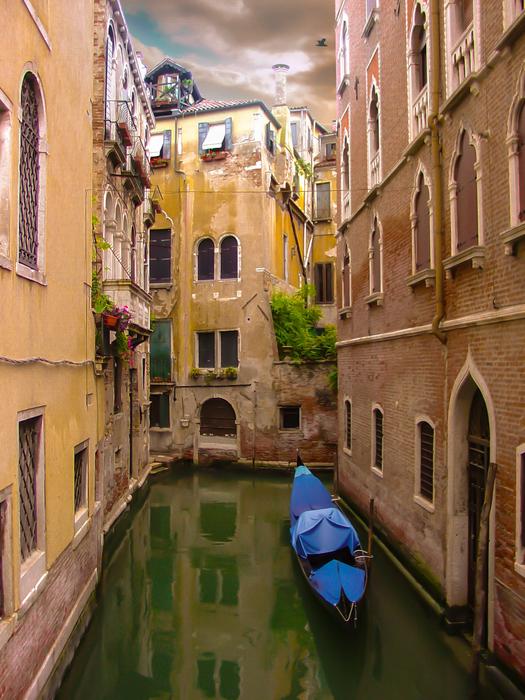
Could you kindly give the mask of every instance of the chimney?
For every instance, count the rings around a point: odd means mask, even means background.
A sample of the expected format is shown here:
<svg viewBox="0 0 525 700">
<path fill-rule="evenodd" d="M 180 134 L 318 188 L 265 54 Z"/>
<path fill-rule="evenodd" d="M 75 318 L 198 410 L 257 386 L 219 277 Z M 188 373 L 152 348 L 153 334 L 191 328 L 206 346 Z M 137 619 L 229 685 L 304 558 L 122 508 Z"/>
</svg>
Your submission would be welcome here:
<svg viewBox="0 0 525 700">
<path fill-rule="evenodd" d="M 287 79 L 286 75 L 291 67 L 285 64 L 274 64 L 272 68 L 275 75 L 275 106 L 287 105 Z"/>
</svg>

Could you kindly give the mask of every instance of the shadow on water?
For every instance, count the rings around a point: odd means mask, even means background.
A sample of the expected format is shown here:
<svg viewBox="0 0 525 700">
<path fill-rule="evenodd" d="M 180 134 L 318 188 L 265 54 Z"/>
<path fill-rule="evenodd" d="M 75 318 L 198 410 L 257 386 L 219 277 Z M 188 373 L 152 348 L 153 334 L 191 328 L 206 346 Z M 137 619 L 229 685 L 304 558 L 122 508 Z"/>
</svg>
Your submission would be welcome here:
<svg viewBox="0 0 525 700">
<path fill-rule="evenodd" d="M 289 544 L 288 504 L 291 486 L 289 478 L 257 474 L 186 470 L 158 476 L 108 537 L 96 611 L 59 692 L 59 699 L 76 700 L 202 699 L 247 700 L 377 700 L 462 699 L 467 697 L 467 676 L 461 658 L 466 658 L 464 648 L 444 636 L 436 619 L 379 550 L 374 559 L 371 583 L 365 608 L 361 608 L 357 629 L 344 629 L 320 606 L 303 578 Z"/>
</svg>

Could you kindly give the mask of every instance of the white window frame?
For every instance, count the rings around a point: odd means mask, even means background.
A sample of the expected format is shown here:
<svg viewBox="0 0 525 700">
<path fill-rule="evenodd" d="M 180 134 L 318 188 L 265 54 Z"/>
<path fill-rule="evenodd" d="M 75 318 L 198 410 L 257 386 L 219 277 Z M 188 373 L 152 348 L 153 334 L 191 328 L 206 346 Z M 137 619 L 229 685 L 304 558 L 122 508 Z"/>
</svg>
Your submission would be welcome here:
<svg viewBox="0 0 525 700">
<path fill-rule="evenodd" d="M 77 534 L 87 522 L 89 518 L 89 503 L 88 499 L 89 495 L 89 465 L 90 461 L 89 446 L 89 440 L 86 440 L 74 447 L 74 456 L 81 452 L 84 454 L 82 468 L 83 474 L 82 478 L 83 482 L 83 503 L 79 509 L 75 511 L 74 500 L 74 468 L 73 471 L 73 500 L 74 522 L 74 530 Z"/>
<path fill-rule="evenodd" d="M 374 403 L 371 410 L 371 434 L 372 438 L 371 443 L 371 470 L 377 477 L 384 478 L 384 410 L 380 404 Z M 382 468 L 380 469 L 375 465 L 376 459 L 376 430 L 375 411 L 378 410 L 382 415 L 382 421 L 383 431 L 381 443 L 382 443 Z"/>
<path fill-rule="evenodd" d="M 345 129 L 343 137 L 341 155 L 340 174 L 341 188 L 340 186 L 341 194 L 342 213 L 341 220 L 349 219 L 350 211 L 350 202 L 351 178 L 350 164 L 351 160 L 350 151 L 350 139 L 347 130 Z M 347 184 L 345 181 L 345 169 L 348 174 L 347 179 Z M 348 153 L 345 158 L 345 153 L 348 147 Z"/>
<path fill-rule="evenodd" d="M 47 114 L 43 87 L 35 65 L 27 62 L 22 71 L 18 92 L 18 110 L 19 132 L 17 167 L 18 188 L 17 193 L 16 251 L 16 261 L 15 270 L 17 275 L 44 286 L 47 286 L 46 267 L 46 231 L 45 227 L 46 211 L 46 182 L 48 147 L 47 138 Z M 23 81 L 29 73 L 37 85 L 38 114 L 39 124 L 39 174 L 38 191 L 38 219 L 37 232 L 38 238 L 37 261 L 37 269 L 35 270 L 19 262 L 19 243 L 20 209 L 18 205 L 20 190 L 20 180 L 21 126 L 22 120 L 21 95 Z"/>
<path fill-rule="evenodd" d="M 237 332 L 237 356 L 238 362 L 236 368 L 238 369 L 241 363 L 241 334 L 239 328 L 223 328 L 218 330 L 204 329 L 195 332 L 195 339 L 194 343 L 196 363 L 196 367 L 204 372 L 209 371 L 217 371 L 225 368 L 221 366 L 221 332 Z M 214 333 L 214 367 L 200 367 L 199 346 L 199 340 L 198 336 L 202 333 Z"/>
<path fill-rule="evenodd" d="M 445 38 L 446 42 L 446 96 L 448 97 L 464 84 L 471 76 L 476 74 L 480 67 L 480 10 L 478 0 L 473 0 L 473 20 L 463 32 L 459 34 L 456 0 L 445 0 L 444 9 Z M 465 56 L 468 61 L 468 69 L 461 72 L 455 68 L 456 60 L 460 56 Z"/>
<path fill-rule="evenodd" d="M 381 299 L 384 293 L 384 264 L 383 241 L 383 229 L 377 213 L 374 213 L 372 221 L 372 225 L 369 236 L 369 246 L 368 250 L 369 258 L 369 297 Z M 374 251 L 372 243 L 372 239 L 374 228 L 374 223 L 376 223 L 379 236 L 379 243 L 378 250 L 380 258 L 380 272 L 379 289 L 375 291 L 373 289 L 375 280 L 373 266 L 374 268 Z"/>
<path fill-rule="evenodd" d="M 433 513 L 435 512 L 435 488 L 436 442 L 436 430 L 434 421 L 427 415 L 421 414 L 416 416 L 415 421 L 415 468 L 414 472 L 415 476 L 414 487 L 414 502 L 427 511 Z M 421 423 L 426 423 L 431 426 L 433 433 L 433 492 L 432 501 L 430 501 L 423 496 L 420 489 L 421 465 Z"/>
<path fill-rule="evenodd" d="M 522 481 L 525 476 L 525 443 L 523 443 L 516 448 L 516 536 L 515 559 L 514 568 L 517 573 L 525 578 L 525 548 L 521 543 L 521 529 L 522 523 L 525 518 L 525 512 L 521 512 L 521 489 L 525 486 Z"/>
<path fill-rule="evenodd" d="M 349 24 L 346 12 L 342 17 L 341 28 L 339 35 L 338 60 L 337 59 L 338 77 L 338 84 L 337 91 L 341 92 L 344 85 L 348 82 L 349 72 Z"/>
<path fill-rule="evenodd" d="M 222 282 L 232 282 L 241 280 L 241 244 L 240 240 L 236 234 L 229 232 L 225 232 L 220 238 L 218 242 L 217 255 L 218 256 L 216 268 L 218 273 L 217 277 L 217 281 Z M 228 237 L 233 237 L 237 242 L 237 277 L 233 278 L 221 278 L 221 251 L 222 241 Z"/>
<path fill-rule="evenodd" d="M 372 76 L 370 83 L 370 93 L 367 97 L 367 163 L 368 185 L 369 190 L 379 185 L 382 180 L 382 136 L 383 134 L 381 120 L 381 104 L 380 93 L 375 76 Z M 379 137 L 378 150 L 372 154 L 373 122 L 370 118 L 370 110 L 374 91 L 377 96 L 377 110 L 378 114 L 377 121 L 379 133 Z M 372 175 L 377 168 L 377 176 Z M 377 158 L 377 165 L 374 164 Z"/>
<path fill-rule="evenodd" d="M 507 135 L 506 141 L 509 172 L 509 224 L 511 229 L 519 227 L 522 231 L 516 231 L 515 237 L 510 230 L 502 234 L 505 245 L 505 253 L 509 255 L 514 253 L 513 243 L 525 236 L 525 221 L 519 221 L 520 203 L 519 153 L 519 135 L 518 131 L 521 108 L 525 103 L 525 64 L 522 64 L 519 74 L 515 93 L 513 97 L 508 118 Z"/>
<path fill-rule="evenodd" d="M 210 235 L 205 235 L 198 238 L 195 243 L 193 255 L 194 257 L 194 283 L 209 283 L 219 281 L 217 266 L 217 261 L 220 254 L 220 250 L 214 238 Z M 206 240 L 211 240 L 213 244 L 213 252 L 214 256 L 213 263 L 213 278 L 208 280 L 202 280 L 198 278 L 198 271 L 199 249 L 200 244 Z"/>
<path fill-rule="evenodd" d="M 431 50 L 429 32 L 429 9 L 427 0 L 416 0 L 413 8 L 412 17 L 407 19 L 408 24 L 407 49 L 409 112 L 409 128 L 410 140 L 414 140 L 419 134 L 427 128 L 427 122 L 429 107 L 429 86 L 431 78 Z M 416 27 L 422 26 L 415 24 L 418 9 L 425 19 L 423 26 L 425 33 L 425 41 L 427 49 L 427 84 L 421 89 L 417 90 L 417 74 L 419 66 L 419 61 L 417 53 L 413 47 L 413 38 Z"/>
<path fill-rule="evenodd" d="M 41 584 L 47 575 L 46 562 L 46 521 L 45 498 L 45 407 L 37 407 L 18 412 L 17 417 L 17 436 L 19 435 L 20 423 L 35 418 L 40 418 L 40 434 L 39 439 L 38 462 L 36 472 L 37 539 L 37 548 L 26 561 L 21 562 L 20 551 L 20 516 L 18 503 L 18 547 L 20 566 L 20 587 L 19 591 L 20 607 L 28 606 L 36 595 Z"/>
</svg>

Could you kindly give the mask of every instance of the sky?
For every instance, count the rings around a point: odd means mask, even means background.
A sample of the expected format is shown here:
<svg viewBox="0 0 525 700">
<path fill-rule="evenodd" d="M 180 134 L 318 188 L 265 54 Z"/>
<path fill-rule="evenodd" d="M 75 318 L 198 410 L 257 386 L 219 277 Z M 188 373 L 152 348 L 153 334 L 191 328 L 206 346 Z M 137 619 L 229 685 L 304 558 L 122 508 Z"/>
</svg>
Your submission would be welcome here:
<svg viewBox="0 0 525 700">
<path fill-rule="evenodd" d="M 147 67 L 151 68 L 167 56 L 191 70 L 203 96 L 212 99 L 261 99 L 271 106 L 274 101 L 274 78 L 271 68 L 274 63 L 285 63 L 291 66 L 288 76 L 288 106 L 308 106 L 315 118 L 330 127 L 335 115 L 334 0 L 121 0 L 136 49 L 142 52 Z M 327 48 L 316 48 L 317 40 L 326 38 Z"/>
</svg>

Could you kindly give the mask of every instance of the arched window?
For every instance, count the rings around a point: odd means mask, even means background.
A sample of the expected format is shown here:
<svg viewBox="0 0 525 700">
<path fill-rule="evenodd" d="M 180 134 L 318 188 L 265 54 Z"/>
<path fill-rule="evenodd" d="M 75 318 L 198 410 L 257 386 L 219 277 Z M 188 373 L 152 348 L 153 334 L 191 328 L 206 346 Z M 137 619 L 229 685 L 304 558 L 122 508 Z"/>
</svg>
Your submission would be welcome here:
<svg viewBox="0 0 525 700">
<path fill-rule="evenodd" d="M 415 271 L 430 269 L 431 263 L 430 213 L 428 205 L 429 199 L 429 191 L 424 179 L 423 173 L 420 173 L 418 180 L 415 201 L 415 214 L 416 218 L 415 225 L 415 235 L 414 239 L 415 247 Z"/>
<path fill-rule="evenodd" d="M 237 239 L 233 236 L 229 235 L 222 239 L 220 246 L 220 279 L 238 279 L 238 274 L 239 263 L 238 258 L 238 250 L 239 248 Z"/>
<path fill-rule="evenodd" d="M 113 59 L 115 48 L 115 39 L 112 26 L 110 26 L 108 32 L 106 43 L 105 70 L 105 107 L 106 133 L 108 136 L 110 125 L 112 112 L 113 90 Z"/>
<path fill-rule="evenodd" d="M 370 144 L 370 153 L 371 157 L 378 153 L 380 144 L 379 121 L 379 111 L 378 94 L 375 85 L 372 89 L 369 111 L 369 122 Z"/>
<path fill-rule="evenodd" d="M 427 84 L 428 80 L 427 40 L 425 25 L 426 19 L 420 8 L 419 4 L 415 13 L 411 39 L 411 47 L 413 55 L 414 69 L 413 75 L 414 97 L 416 97 Z"/>
<path fill-rule="evenodd" d="M 434 499 L 434 428 L 429 422 L 422 420 L 417 424 L 418 446 L 418 494 L 428 502 L 432 503 Z"/>
<path fill-rule="evenodd" d="M 131 274 L 131 280 L 135 283 L 137 276 L 137 256 L 136 243 L 137 245 L 136 236 L 136 229 L 134 223 L 131 228 L 131 256 L 130 260 Z"/>
<path fill-rule="evenodd" d="M 351 451 L 352 447 L 352 405 L 350 400 L 346 399 L 345 402 L 345 448 Z"/>
<path fill-rule="evenodd" d="M 39 89 L 36 79 L 32 74 L 28 73 L 24 78 L 21 91 L 20 159 L 19 166 L 19 234 L 18 261 L 22 264 L 35 270 L 38 270 L 39 218 L 40 173 L 40 120 L 38 98 Z"/>
<path fill-rule="evenodd" d="M 457 0 L 458 14 L 458 33 L 460 34 L 464 32 L 473 21 L 473 0 Z"/>
<path fill-rule="evenodd" d="M 378 293 L 382 291 L 382 256 L 381 233 L 377 219 L 375 217 L 371 235 L 370 252 L 370 294 Z"/>
<path fill-rule="evenodd" d="M 475 167 L 476 159 L 476 150 L 469 140 L 467 132 L 463 131 L 460 142 L 459 153 L 455 163 L 454 176 L 456 188 L 456 253 L 478 244 L 478 207 L 477 180 Z"/>
<path fill-rule="evenodd" d="M 344 249 L 342 273 L 342 308 L 349 308 L 351 305 L 351 273 L 350 252 L 348 247 L 345 243 Z"/>
<path fill-rule="evenodd" d="M 214 269 L 214 243 L 212 239 L 206 238 L 201 241 L 198 246 L 197 261 L 197 280 L 213 280 L 215 276 Z"/>
<path fill-rule="evenodd" d="M 347 24 L 344 20 L 342 27 L 340 38 L 339 57 L 339 83 L 341 83 L 345 76 L 348 72 L 348 51 L 347 47 L 348 43 L 348 33 Z"/>
<path fill-rule="evenodd" d="M 342 153 L 342 161 L 341 165 L 342 169 L 342 176 L 343 194 L 348 193 L 350 187 L 349 168 L 349 145 L 348 140 L 345 136 L 344 145 Z"/>
<path fill-rule="evenodd" d="M 383 411 L 377 407 L 373 409 L 372 420 L 372 467 L 382 473 L 383 471 Z"/>
<path fill-rule="evenodd" d="M 236 437 L 237 430 L 236 423 L 236 418 L 234 410 L 228 402 L 220 398 L 213 398 L 208 400 L 202 405 L 200 417 L 200 435 L 228 437 Z"/>
<path fill-rule="evenodd" d="M 525 221 L 525 100 L 521 104 L 518 120 L 518 130 L 517 134 L 518 138 L 518 219 L 520 222 Z"/>
</svg>

